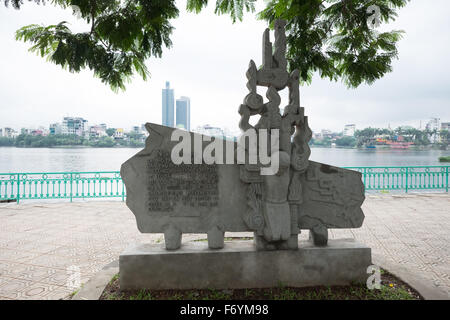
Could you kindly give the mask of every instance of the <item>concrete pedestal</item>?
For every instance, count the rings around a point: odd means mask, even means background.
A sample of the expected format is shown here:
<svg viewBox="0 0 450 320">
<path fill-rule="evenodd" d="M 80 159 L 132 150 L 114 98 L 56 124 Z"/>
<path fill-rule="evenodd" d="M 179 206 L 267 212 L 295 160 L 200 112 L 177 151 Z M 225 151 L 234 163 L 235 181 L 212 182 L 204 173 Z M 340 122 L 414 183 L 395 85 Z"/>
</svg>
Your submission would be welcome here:
<svg viewBox="0 0 450 320">
<path fill-rule="evenodd" d="M 256 251 L 252 241 L 240 241 L 226 242 L 224 249 L 218 250 L 208 249 L 207 242 L 192 242 L 184 244 L 179 250 L 171 251 L 166 250 L 162 244 L 144 244 L 127 248 L 120 256 L 119 262 L 120 272 L 120 286 L 121 290 L 142 289 L 194 289 L 211 288 L 218 289 L 259 288 L 272 287 L 281 285 L 299 287 L 323 285 L 345 285 L 354 282 L 365 282 L 368 276 L 366 272 L 367 268 L 371 264 L 371 249 L 366 246 L 352 240 L 330 240 L 326 247 L 317 247 L 307 241 L 300 241 L 298 250 Z"/>
</svg>

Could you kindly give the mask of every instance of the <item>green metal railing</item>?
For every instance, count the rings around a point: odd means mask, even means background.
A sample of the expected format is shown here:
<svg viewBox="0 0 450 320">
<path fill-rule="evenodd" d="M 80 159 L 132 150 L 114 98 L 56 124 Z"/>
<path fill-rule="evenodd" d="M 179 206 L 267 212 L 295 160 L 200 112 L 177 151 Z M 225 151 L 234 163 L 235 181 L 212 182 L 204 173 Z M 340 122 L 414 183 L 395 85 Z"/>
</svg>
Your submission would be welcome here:
<svg viewBox="0 0 450 320">
<path fill-rule="evenodd" d="M 362 178 L 366 191 L 402 191 L 406 192 L 418 190 L 438 190 L 448 192 L 449 190 L 449 180 L 450 166 L 390 166 L 388 167 L 344 167 L 347 169 L 358 171 L 362 173 Z"/>
<path fill-rule="evenodd" d="M 104 172 L 57 172 L 35 173 L 0 173 L 0 201 L 14 201 L 18 203 L 22 200 L 61 199 L 78 199 L 101 198 L 118 198 L 123 201 L 126 197 L 126 191 L 119 171 L 114 171 Z M 449 191 L 449 180 L 450 166 L 418 166 L 400 167 L 393 166 L 389 167 L 344 167 L 362 173 L 362 178 L 366 191 L 402 191 L 406 192 L 420 190 L 428 190 Z"/>
<path fill-rule="evenodd" d="M 22 200 L 64 199 L 75 199 L 98 198 L 120 198 L 124 200 L 126 196 L 126 192 L 119 171 L 107 171 L 105 172 L 57 172 L 35 173 L 0 173 L 0 201 L 14 200 L 18 202 Z"/>
</svg>

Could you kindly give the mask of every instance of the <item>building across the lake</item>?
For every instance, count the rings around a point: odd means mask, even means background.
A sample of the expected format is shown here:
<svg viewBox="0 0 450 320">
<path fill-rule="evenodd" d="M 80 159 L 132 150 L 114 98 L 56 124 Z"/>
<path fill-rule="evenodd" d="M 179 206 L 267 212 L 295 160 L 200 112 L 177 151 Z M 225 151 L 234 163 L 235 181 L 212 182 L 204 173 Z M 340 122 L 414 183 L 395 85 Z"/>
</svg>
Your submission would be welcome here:
<svg viewBox="0 0 450 320">
<path fill-rule="evenodd" d="M 88 125 L 87 123 L 88 121 L 80 117 L 64 117 L 63 120 L 61 127 L 61 134 L 66 135 L 74 135 L 83 136 L 87 134 L 88 132 Z"/>
<path fill-rule="evenodd" d="M 10 138 L 14 138 L 18 136 L 18 132 L 12 128 L 8 127 L 4 127 L 6 128 L 0 128 L 0 136 L 3 137 Z"/>
<path fill-rule="evenodd" d="M 94 125 L 89 127 L 89 138 L 98 138 L 107 136 L 106 130 L 104 126 L 100 125 Z"/>
<path fill-rule="evenodd" d="M 168 81 L 167 80 L 165 89 L 162 89 L 162 125 L 170 127 L 174 127 L 174 89 L 170 89 L 170 82 Z"/>
<path fill-rule="evenodd" d="M 60 123 L 52 123 L 54 124 L 50 124 L 49 129 L 49 134 L 52 135 L 62 134 L 62 127 Z"/>
<path fill-rule="evenodd" d="M 426 125 L 426 129 L 431 131 L 435 130 L 439 130 L 440 128 L 440 119 L 438 118 L 431 118 L 429 122 Z"/>
<path fill-rule="evenodd" d="M 210 136 L 213 137 L 217 137 L 222 138 L 226 135 L 225 134 L 222 128 L 218 127 L 215 127 L 208 124 L 201 126 L 199 126 L 192 131 L 199 134 Z"/>
<path fill-rule="evenodd" d="M 219 138 L 228 140 L 233 141 L 237 141 L 237 135 L 239 134 L 236 134 L 227 129 L 228 128 L 223 129 L 219 127 L 215 127 L 208 124 L 205 125 L 199 126 L 198 126 L 194 129 L 191 131 L 193 132 L 204 135 Z"/>
<path fill-rule="evenodd" d="M 186 129 L 184 130 L 190 131 L 190 98 L 183 96 L 176 100 L 176 127 L 182 129 Z"/>
<path fill-rule="evenodd" d="M 124 137 L 124 133 L 125 133 L 123 128 L 116 128 L 116 129 L 113 135 L 114 139 L 123 139 Z"/>
<path fill-rule="evenodd" d="M 354 136 L 355 134 L 356 128 L 355 124 L 349 124 L 345 125 L 343 133 L 344 136 Z"/>
</svg>

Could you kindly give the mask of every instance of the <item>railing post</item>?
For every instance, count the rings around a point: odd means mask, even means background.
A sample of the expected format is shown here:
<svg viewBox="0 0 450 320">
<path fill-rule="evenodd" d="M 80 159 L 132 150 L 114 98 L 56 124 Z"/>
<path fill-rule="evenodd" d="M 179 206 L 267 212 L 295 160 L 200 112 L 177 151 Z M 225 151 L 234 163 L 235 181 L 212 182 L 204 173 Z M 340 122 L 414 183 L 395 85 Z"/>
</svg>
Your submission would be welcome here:
<svg viewBox="0 0 450 320">
<path fill-rule="evenodd" d="M 122 201 L 124 201 L 125 195 L 125 189 L 123 179 L 122 181 Z"/>
<path fill-rule="evenodd" d="M 73 175 L 74 174 L 70 173 L 70 202 L 72 202 L 73 195 L 72 192 L 73 179 Z"/>
<path fill-rule="evenodd" d="M 405 171 L 406 173 L 406 183 L 405 190 L 406 188 L 406 193 L 408 193 L 408 180 L 409 170 L 407 169 L 409 169 L 407 166 Z"/>
<path fill-rule="evenodd" d="M 20 175 L 18 172 L 17 177 L 17 190 L 16 203 L 19 204 L 20 198 Z"/>
<path fill-rule="evenodd" d="M 365 189 L 365 193 L 367 189 L 366 182 L 367 168 L 363 168 L 363 182 Z"/>
<path fill-rule="evenodd" d="M 449 166 L 447 166 L 446 169 L 446 192 L 450 191 L 449 190 Z"/>
</svg>

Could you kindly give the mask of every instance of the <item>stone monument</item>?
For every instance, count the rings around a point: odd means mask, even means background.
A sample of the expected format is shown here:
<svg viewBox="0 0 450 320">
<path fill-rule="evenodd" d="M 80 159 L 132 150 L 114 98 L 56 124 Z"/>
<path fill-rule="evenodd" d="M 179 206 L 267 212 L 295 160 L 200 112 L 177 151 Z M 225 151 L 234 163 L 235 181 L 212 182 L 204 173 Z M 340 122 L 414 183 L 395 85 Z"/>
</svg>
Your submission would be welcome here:
<svg viewBox="0 0 450 320">
<path fill-rule="evenodd" d="M 360 228 L 365 218 L 361 208 L 364 199 L 364 188 L 360 173 L 315 162 L 309 160 L 311 131 L 299 98 L 299 70 L 287 73 L 285 21 L 277 20 L 274 25 L 275 43 L 270 43 L 270 30 L 266 29 L 263 36 L 262 66 L 258 69 L 252 59 L 246 72 L 248 93 L 238 110 L 241 117 L 239 126 L 244 134 L 238 142 L 204 136 L 194 133 L 149 123 L 145 125 L 149 133 L 145 148 L 122 165 L 121 174 L 127 190 L 127 205 L 136 217 L 138 229 L 144 233 L 164 233 L 164 245 L 143 245 L 130 247 L 120 257 L 120 284 L 122 289 L 230 288 L 263 287 L 283 283 L 296 286 L 343 284 L 367 279 L 366 269 L 371 263 L 371 249 L 352 241 L 328 241 L 328 228 Z M 224 232 L 253 232 L 255 241 L 224 243 Z M 203 243 L 190 243 L 181 245 L 182 233 L 206 233 L 207 246 Z M 289 102 L 280 113 L 281 98 L 278 92 L 286 87 L 289 91 Z M 300 243 L 297 236 L 303 230 L 309 230 L 310 241 Z M 257 92 L 258 85 L 266 88 L 267 103 Z M 260 116 L 259 120 L 253 127 L 249 122 L 251 116 Z"/>
</svg>

